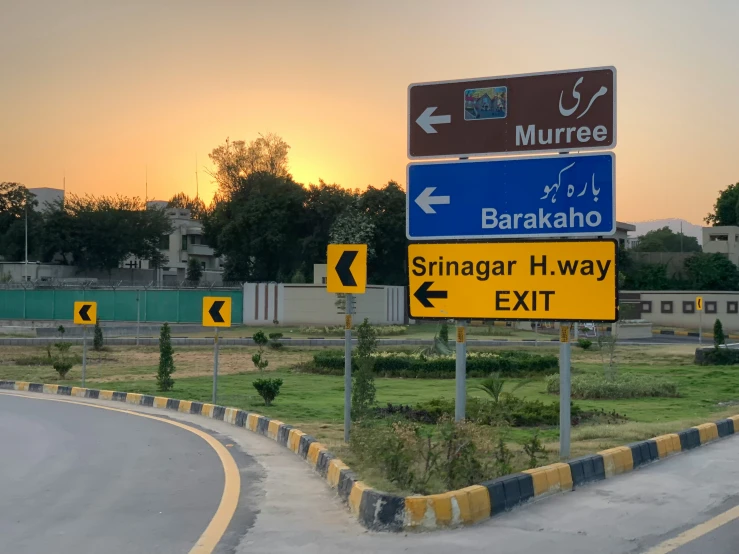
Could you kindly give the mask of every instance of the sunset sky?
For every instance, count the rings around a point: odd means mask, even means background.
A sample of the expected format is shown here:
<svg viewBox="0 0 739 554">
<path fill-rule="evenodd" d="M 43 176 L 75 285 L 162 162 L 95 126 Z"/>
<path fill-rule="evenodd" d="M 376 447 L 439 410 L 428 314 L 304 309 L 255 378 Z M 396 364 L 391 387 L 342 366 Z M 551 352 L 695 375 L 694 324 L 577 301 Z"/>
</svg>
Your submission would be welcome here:
<svg viewBox="0 0 739 554">
<path fill-rule="evenodd" d="M 30 187 L 60 187 L 65 173 L 68 193 L 143 195 L 148 167 L 148 198 L 165 199 L 180 190 L 194 196 L 196 157 L 199 165 L 200 195 L 209 200 L 216 188 L 207 174 L 209 152 L 227 138 L 252 140 L 260 133 L 276 132 L 291 145 L 290 168 L 298 183 L 317 183 L 319 179 L 353 188 L 395 180 L 405 185 L 407 86 L 411 83 L 609 65 L 618 69 L 617 217 L 626 222 L 677 216 L 699 224 L 711 208 L 719 190 L 739 179 L 739 1 L 528 1 L 512 2 L 300 0 L 0 0 L 0 107 L 0 181 L 19 181 Z"/>
</svg>

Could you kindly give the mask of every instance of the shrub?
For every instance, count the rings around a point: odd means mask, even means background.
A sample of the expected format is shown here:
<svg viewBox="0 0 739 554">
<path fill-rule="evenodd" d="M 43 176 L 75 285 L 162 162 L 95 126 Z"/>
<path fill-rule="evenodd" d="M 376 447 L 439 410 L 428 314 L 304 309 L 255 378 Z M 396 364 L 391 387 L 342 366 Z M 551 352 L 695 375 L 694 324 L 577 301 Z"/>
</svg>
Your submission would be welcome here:
<svg viewBox="0 0 739 554">
<path fill-rule="evenodd" d="M 376 390 L 372 368 L 372 358 L 361 358 L 358 362 L 358 370 L 353 372 L 352 376 L 351 419 L 356 420 L 361 419 L 371 414 L 372 410 L 376 404 Z"/>
<path fill-rule="evenodd" d="M 261 349 L 268 345 L 269 340 L 263 331 L 259 330 L 253 334 L 252 339 L 256 346 L 257 346 Z"/>
<path fill-rule="evenodd" d="M 696 361 L 702 365 L 732 365 L 739 364 L 739 350 L 723 347 L 721 348 L 707 349 L 703 351 L 701 357 L 696 356 Z"/>
<path fill-rule="evenodd" d="M 194 258 L 189 258 L 186 271 L 186 280 L 189 282 L 197 285 L 200 281 L 202 277 L 203 273 L 202 265 L 198 260 Z"/>
<path fill-rule="evenodd" d="M 507 425 L 515 427 L 529 427 L 541 425 L 551 426 L 559 424 L 559 402 L 546 404 L 538 400 L 528 400 L 505 394 L 498 402 L 468 396 L 466 413 L 468 421 L 481 425 L 490 425 L 494 426 Z M 401 415 L 407 419 L 418 423 L 435 424 L 443 419 L 454 415 L 454 400 L 439 397 L 411 406 L 394 406 L 389 404 L 384 408 L 378 408 L 375 412 L 377 416 L 382 417 Z M 571 415 L 574 423 L 580 422 L 582 412 L 580 408 L 573 404 L 571 408 Z"/>
<path fill-rule="evenodd" d="M 648 376 L 629 374 L 622 374 L 611 379 L 598 375 L 577 375 L 572 377 L 571 384 L 571 392 L 572 398 L 583 399 L 614 399 L 648 397 L 679 397 L 677 384 L 673 382 Z M 547 377 L 547 392 L 559 394 L 559 374 Z"/>
<path fill-rule="evenodd" d="M 251 359 L 256 369 L 262 372 L 267 368 L 269 362 L 264 355 L 263 351 L 260 351 L 253 354 Z"/>
<path fill-rule="evenodd" d="M 580 338 L 577 342 L 577 346 L 584 350 L 588 350 L 592 345 L 593 344 L 591 340 L 584 338 Z"/>
<path fill-rule="evenodd" d="M 314 336 L 316 335 L 339 336 L 344 337 L 345 328 L 342 324 L 337 326 L 326 326 L 322 327 L 306 326 L 300 328 L 300 333 Z M 386 326 L 372 326 L 378 336 L 392 336 L 405 334 L 408 328 L 407 326 L 397 325 L 390 325 Z"/>
<path fill-rule="evenodd" d="M 283 380 L 279 378 L 262 378 L 254 380 L 253 385 L 258 393 L 263 399 L 266 406 L 271 406 L 273 400 L 279 395 Z"/>
<path fill-rule="evenodd" d="M 54 344 L 54 345 L 58 352 L 58 356 L 53 359 L 52 366 L 59 375 L 60 379 L 64 379 L 73 366 L 73 361 L 68 357 L 68 353 L 71 347 L 71 343 L 61 341 Z"/>
<path fill-rule="evenodd" d="M 283 344 L 279 341 L 283 336 L 283 334 L 279 332 L 275 332 L 273 333 L 269 333 L 268 338 L 269 336 L 269 347 L 276 350 L 282 348 Z"/>
<path fill-rule="evenodd" d="M 439 330 L 438 337 L 444 344 L 448 344 L 449 340 L 448 323 L 445 319 L 442 323 Z"/>
<path fill-rule="evenodd" d="M 71 369 L 73 365 L 72 361 L 66 359 L 58 358 L 54 360 L 52 365 L 55 370 L 59 375 L 60 379 L 65 379 L 67 374 Z"/>
<path fill-rule="evenodd" d="M 718 319 L 716 319 L 713 329 L 714 346 L 717 350 L 721 345 L 725 344 L 725 340 L 726 340 L 721 321 Z"/>
<path fill-rule="evenodd" d="M 159 391 L 168 391 L 172 389 L 174 382 L 172 375 L 175 370 L 173 358 L 173 348 L 171 344 L 171 337 L 170 328 L 167 322 L 161 326 L 159 343 L 160 355 L 159 364 L 157 374 L 157 387 Z"/>
<path fill-rule="evenodd" d="M 531 469 L 535 468 L 539 463 L 540 459 L 546 459 L 546 450 L 540 440 L 538 430 L 537 430 L 528 441 L 523 444 L 523 449 L 528 458 L 528 468 Z"/>
<path fill-rule="evenodd" d="M 357 327 L 357 337 L 358 341 L 356 351 L 356 356 L 360 358 L 366 358 L 371 356 L 377 351 L 377 333 L 374 327 L 370 325 L 367 318 L 365 318 L 362 324 Z"/>
<path fill-rule="evenodd" d="M 497 371 L 502 376 L 520 377 L 525 375 L 546 373 L 558 367 L 558 360 L 556 356 L 535 354 L 525 351 L 503 351 L 495 353 L 470 353 L 467 357 L 467 376 L 472 377 L 486 377 Z M 427 357 L 421 353 L 411 354 L 382 352 L 372 355 L 375 374 L 387 377 L 418 378 L 454 378 L 456 369 L 454 355 Z M 328 374 L 342 374 L 344 366 L 343 352 L 331 350 L 316 353 L 313 358 L 313 364 L 305 367 L 307 371 Z M 353 366 L 357 364 L 354 359 Z"/>
<path fill-rule="evenodd" d="M 94 327 L 93 348 L 96 351 L 101 351 L 103 348 L 103 333 L 98 320 L 97 319 Z"/>
</svg>

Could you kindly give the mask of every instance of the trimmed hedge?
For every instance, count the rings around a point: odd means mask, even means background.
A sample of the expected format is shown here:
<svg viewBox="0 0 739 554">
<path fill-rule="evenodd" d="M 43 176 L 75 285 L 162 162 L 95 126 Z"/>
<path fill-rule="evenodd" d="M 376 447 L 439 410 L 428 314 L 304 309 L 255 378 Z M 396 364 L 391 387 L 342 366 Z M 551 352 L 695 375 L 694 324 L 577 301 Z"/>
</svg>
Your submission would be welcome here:
<svg viewBox="0 0 739 554">
<path fill-rule="evenodd" d="M 533 354 L 525 351 L 502 351 L 498 353 L 474 353 L 467 356 L 467 375 L 471 377 L 484 377 L 496 372 L 506 376 L 518 376 L 535 373 L 549 373 L 558 367 L 557 356 Z M 381 353 L 373 357 L 375 375 L 387 377 L 420 378 L 453 378 L 456 370 L 456 361 L 454 357 L 425 357 L 417 354 Z M 344 367 L 344 357 L 341 351 L 328 350 L 314 354 L 312 367 L 308 365 L 307 370 L 317 373 L 332 374 L 342 374 Z M 356 360 L 353 358 L 353 368 L 356 368 Z"/>
<path fill-rule="evenodd" d="M 612 379 L 608 379 L 602 375 L 576 375 L 571 378 L 571 397 L 578 399 L 615 399 L 653 397 L 679 397 L 678 387 L 676 383 L 651 376 L 628 374 L 619 375 Z M 547 393 L 558 394 L 560 389 L 559 374 L 546 377 Z"/>
<path fill-rule="evenodd" d="M 697 364 L 704 365 L 732 365 L 739 364 L 739 350 L 727 348 L 714 348 L 712 349 L 704 348 L 702 349 L 697 349 L 695 359 Z"/>
<path fill-rule="evenodd" d="M 483 425 L 509 425 L 513 427 L 554 426 L 559 425 L 559 401 L 546 404 L 538 400 L 528 400 L 508 395 L 504 395 L 499 402 L 473 397 L 467 397 L 467 419 L 472 422 Z M 454 416 L 454 399 L 439 397 L 411 406 L 388 404 L 384 407 L 375 408 L 375 416 L 386 418 L 401 416 L 410 421 L 428 424 L 436 424 L 444 416 Z M 571 415 L 573 424 L 578 424 L 583 413 L 579 407 L 571 403 Z"/>
</svg>

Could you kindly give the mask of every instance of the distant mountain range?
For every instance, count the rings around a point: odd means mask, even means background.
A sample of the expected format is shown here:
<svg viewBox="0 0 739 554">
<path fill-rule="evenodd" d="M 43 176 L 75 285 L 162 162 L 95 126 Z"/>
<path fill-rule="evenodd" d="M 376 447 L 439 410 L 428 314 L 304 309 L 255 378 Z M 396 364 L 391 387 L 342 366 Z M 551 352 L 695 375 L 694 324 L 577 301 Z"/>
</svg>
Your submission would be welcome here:
<svg viewBox="0 0 739 554">
<path fill-rule="evenodd" d="M 670 228 L 673 232 L 678 233 L 681 231 L 681 223 L 683 235 L 696 237 L 700 245 L 702 245 L 702 226 L 693 224 L 682 219 L 662 219 L 631 223 L 636 226 L 636 231 L 631 234 L 635 237 L 641 236 L 650 231 L 656 230 L 666 226 Z"/>
</svg>

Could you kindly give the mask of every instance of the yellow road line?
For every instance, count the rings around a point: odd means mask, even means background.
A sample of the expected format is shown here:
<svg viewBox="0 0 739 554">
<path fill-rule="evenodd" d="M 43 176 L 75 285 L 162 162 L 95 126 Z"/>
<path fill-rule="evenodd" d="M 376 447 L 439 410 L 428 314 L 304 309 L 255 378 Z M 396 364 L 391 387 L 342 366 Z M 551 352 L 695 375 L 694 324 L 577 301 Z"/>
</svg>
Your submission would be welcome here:
<svg viewBox="0 0 739 554">
<path fill-rule="evenodd" d="M 734 520 L 739 519 L 739 505 L 715 517 L 686 531 L 679 535 L 660 544 L 645 552 L 645 554 L 667 554 L 686 544 L 699 538 Z"/>
<path fill-rule="evenodd" d="M 222 464 L 224 472 L 224 487 L 220 503 L 213 517 L 189 554 L 211 554 L 224 534 L 236 510 L 240 493 L 240 475 L 237 465 L 228 451 L 222 444 L 210 435 L 202 431 L 179 422 L 143 413 L 84 402 L 55 398 L 48 398 L 2 391 L 0 394 L 39 400 L 69 403 L 128 414 L 167 423 L 188 431 L 198 436 L 208 443 L 216 452 Z"/>
</svg>

